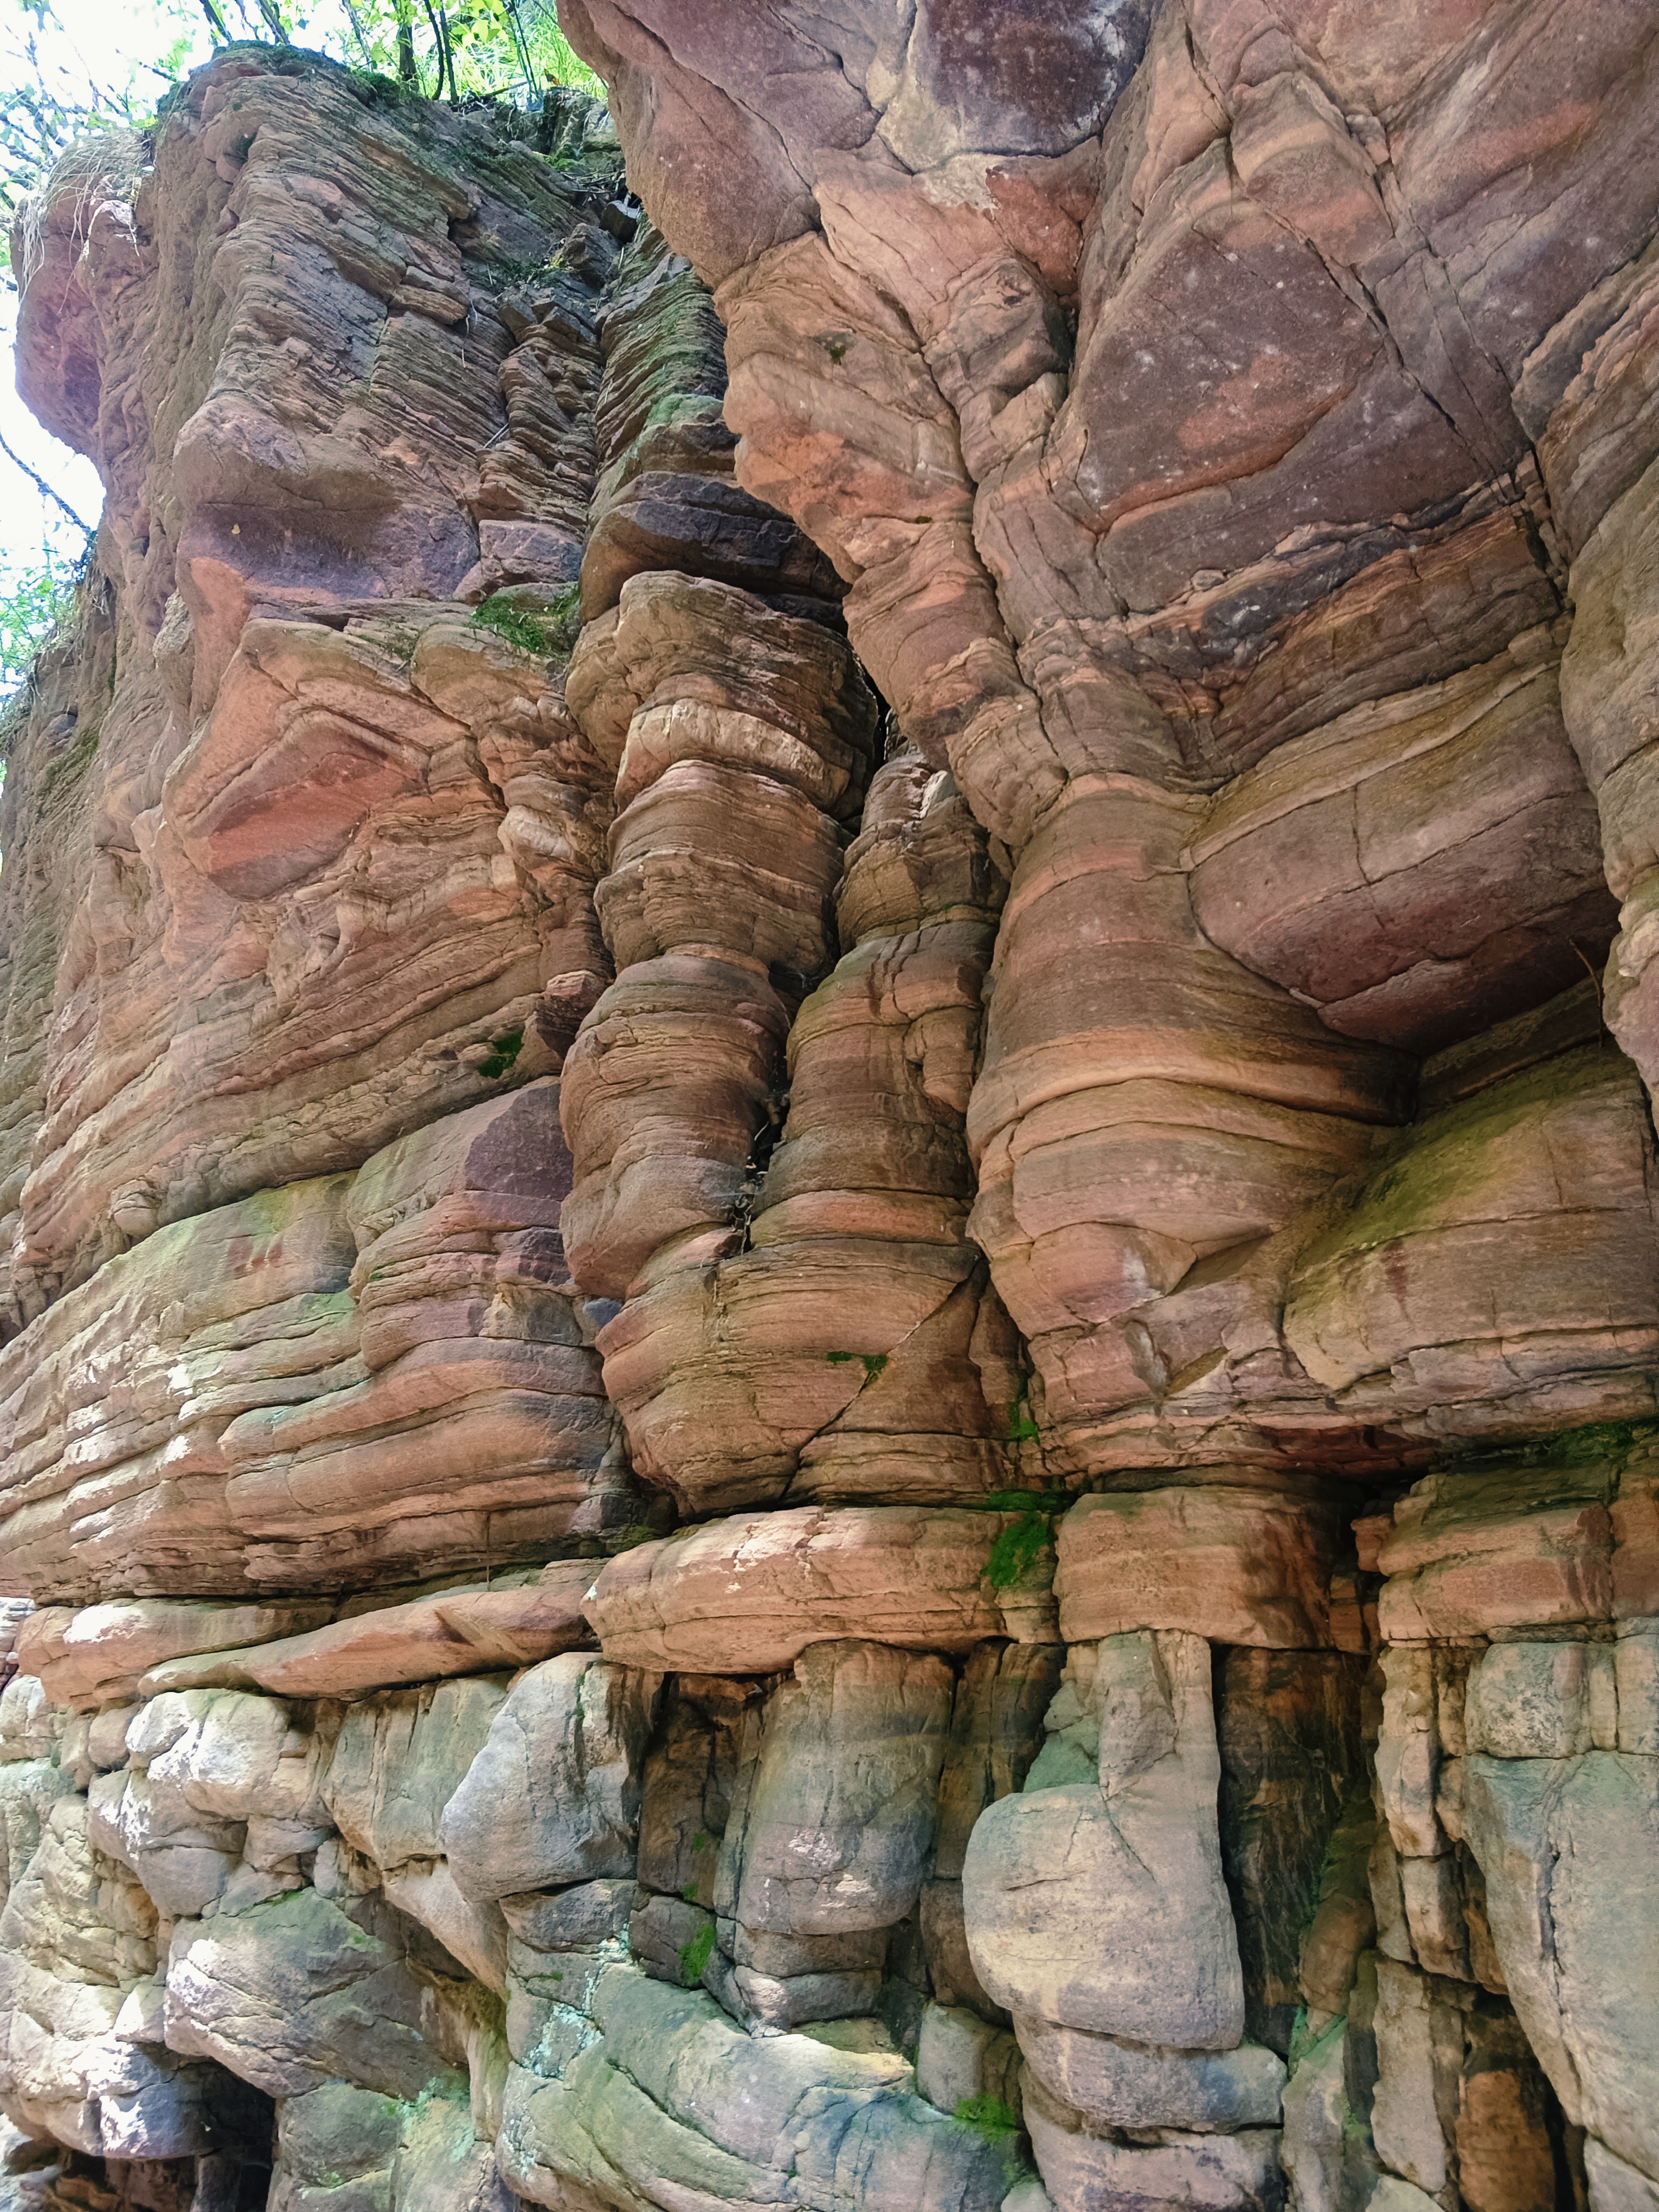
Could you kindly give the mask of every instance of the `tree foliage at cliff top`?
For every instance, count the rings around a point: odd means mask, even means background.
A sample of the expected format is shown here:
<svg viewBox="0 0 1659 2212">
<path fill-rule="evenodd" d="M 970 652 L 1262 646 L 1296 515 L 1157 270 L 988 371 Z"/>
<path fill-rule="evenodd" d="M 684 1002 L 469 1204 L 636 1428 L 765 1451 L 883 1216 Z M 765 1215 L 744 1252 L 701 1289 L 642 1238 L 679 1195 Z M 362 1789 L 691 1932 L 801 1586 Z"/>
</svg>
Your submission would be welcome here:
<svg viewBox="0 0 1659 2212">
<path fill-rule="evenodd" d="M 134 40 L 143 19 L 128 17 L 112 58 L 88 15 L 60 0 L 9 1 L 14 12 L 0 68 L 0 230 L 69 145 L 93 131 L 149 128 L 177 80 L 228 40 L 249 39 L 301 46 L 392 81 L 410 94 L 428 98 L 500 98 L 522 107 L 538 107 L 550 85 L 572 86 L 597 99 L 605 88 L 574 53 L 558 27 L 555 0 L 153 0 L 149 39 Z"/>
</svg>

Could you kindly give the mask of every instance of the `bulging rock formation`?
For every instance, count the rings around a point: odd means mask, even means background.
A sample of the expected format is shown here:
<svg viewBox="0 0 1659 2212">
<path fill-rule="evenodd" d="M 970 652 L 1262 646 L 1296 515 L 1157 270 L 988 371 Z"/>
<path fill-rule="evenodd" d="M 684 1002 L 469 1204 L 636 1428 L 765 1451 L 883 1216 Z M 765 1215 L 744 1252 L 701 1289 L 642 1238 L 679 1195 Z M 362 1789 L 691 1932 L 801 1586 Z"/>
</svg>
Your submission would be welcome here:
<svg viewBox="0 0 1659 2212">
<path fill-rule="evenodd" d="M 18 223 L 19 380 L 40 417 L 100 465 L 107 505 L 78 609 L 8 712 L 0 884 L 0 2082 L 8 2191 L 40 2212 L 1650 2212 L 1659 2204 L 1659 1255 L 1655 1231 L 1654 653 L 1659 636 L 1659 8 L 1528 0 L 1363 9 L 1227 0 L 783 9 L 750 0 L 561 0 L 609 107 L 560 94 L 556 133 L 497 104 L 452 110 L 293 48 L 227 46 L 147 134 L 75 150 Z"/>
</svg>

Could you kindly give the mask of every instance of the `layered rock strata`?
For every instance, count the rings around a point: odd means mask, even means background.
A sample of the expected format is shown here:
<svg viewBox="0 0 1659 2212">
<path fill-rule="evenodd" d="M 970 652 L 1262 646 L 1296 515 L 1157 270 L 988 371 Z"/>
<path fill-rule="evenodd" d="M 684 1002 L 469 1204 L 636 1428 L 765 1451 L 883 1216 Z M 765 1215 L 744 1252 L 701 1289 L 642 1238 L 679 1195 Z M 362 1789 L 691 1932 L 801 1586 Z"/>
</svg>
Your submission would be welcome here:
<svg viewBox="0 0 1659 2212">
<path fill-rule="evenodd" d="M 551 161 L 507 113 L 453 114 L 293 51 L 233 47 L 191 81 L 151 140 L 75 157 L 18 233 L 23 388 L 108 485 L 94 580 L 13 714 L 3 811 L 4 1560 L 0 1712 L 0 2091 L 19 2194 L 46 2211 L 681 2211 L 727 2202 L 878 2211 L 1637 2212 L 1659 2200 L 1659 1315 L 1648 987 L 1655 422 L 1653 10 L 1531 1 L 1382 14 L 1207 1 L 838 14 L 564 0 L 615 118 L 566 102 Z"/>
</svg>

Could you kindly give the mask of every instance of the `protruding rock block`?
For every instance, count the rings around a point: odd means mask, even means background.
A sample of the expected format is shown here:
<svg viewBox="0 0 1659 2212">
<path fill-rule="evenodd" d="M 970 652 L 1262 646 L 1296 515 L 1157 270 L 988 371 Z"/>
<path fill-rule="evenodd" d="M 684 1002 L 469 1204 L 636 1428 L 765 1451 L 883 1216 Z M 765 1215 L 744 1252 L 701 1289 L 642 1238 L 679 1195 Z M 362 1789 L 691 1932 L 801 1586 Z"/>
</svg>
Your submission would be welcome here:
<svg viewBox="0 0 1659 2212">
<path fill-rule="evenodd" d="M 348 1843 L 376 1867 L 389 1871 L 442 1856 L 440 1829 L 444 1810 L 482 1749 L 507 1693 L 501 1676 L 480 1676 L 419 1689 L 392 1691 L 350 1704 L 333 1747 L 322 1787 L 328 1812 Z"/>
<path fill-rule="evenodd" d="M 1048 1425 L 1078 1462 L 1091 1467 L 1108 1423 L 1135 1416 L 1157 1394 L 1131 1316 L 1178 1285 L 1200 1260 L 1282 1228 L 1370 1150 L 1375 1126 L 1398 1116 L 1404 1104 L 1404 1066 L 1395 1054 L 1337 1040 L 1292 999 L 1209 946 L 1193 916 L 1179 854 L 1200 821 L 1196 805 L 1135 777 L 1080 780 L 1046 816 L 1020 858 L 999 936 L 984 1058 L 967 1119 L 981 1182 L 969 1226 L 991 1258 L 994 1278 L 1043 1376 Z"/>
<path fill-rule="evenodd" d="M 1130 777 L 1103 777 L 1080 787 L 1050 813 L 1019 858 L 1000 936 L 984 1081 L 977 1087 L 969 1127 L 976 1147 L 1040 1101 L 1099 1084 L 1149 1078 L 1235 1091 L 1316 1113 L 1379 1123 L 1392 1119 L 1403 1098 L 1404 1069 L 1394 1056 L 1331 1039 L 1296 1002 L 1207 950 L 1192 914 L 1178 859 L 1200 818 L 1196 805 Z"/>
<path fill-rule="evenodd" d="M 601 1334 L 607 1387 L 628 1422 L 637 1470 L 697 1512 L 781 1498 L 804 1464 L 815 1494 L 833 1498 L 839 1479 L 854 1496 L 863 1487 L 941 1502 L 994 1491 L 1005 1473 L 993 1418 L 971 1356 L 982 1308 L 973 1252 L 965 1246 L 824 1237 L 759 1246 L 740 1258 L 679 1267 L 636 1295 Z"/>
<path fill-rule="evenodd" d="M 751 770 L 684 758 L 672 763 L 618 816 L 611 836 L 611 870 L 599 888 L 596 902 L 608 945 L 620 970 L 674 951 L 707 945 L 783 975 L 810 976 L 823 962 L 831 895 L 841 869 L 841 840 L 836 823 L 787 786 Z"/>
<path fill-rule="evenodd" d="M 915 1651 L 958 1652 L 1006 1632 L 994 1594 L 983 1579 L 995 1540 L 1011 1517 L 1001 1514 L 899 1507 L 806 1508 L 738 1516 L 702 1524 L 623 1553 L 600 1571 L 586 1610 L 607 1658 L 628 1667 L 729 1674 L 768 1674 L 790 1667 L 811 1644 L 853 1637 Z"/>
<path fill-rule="evenodd" d="M 787 1133 L 771 1158 L 754 1233 L 764 1243 L 845 1231 L 901 1241 L 959 1239 L 973 1181 L 960 1126 L 969 1097 L 979 1023 L 979 992 L 990 948 L 990 928 L 972 920 L 923 926 L 900 937 L 866 939 L 804 1004 L 789 1036 L 791 1097 Z"/>
<path fill-rule="evenodd" d="M 650 1722 L 651 1693 L 641 1675 L 586 1656 L 572 1653 L 546 1662 L 520 1677 L 491 1724 L 489 1736 L 442 1814 L 441 1842 L 459 1888 L 475 1900 L 491 1901 L 510 1893 L 626 1875 L 632 1870 L 640 1802 L 640 1771 Z"/>
<path fill-rule="evenodd" d="M 166 818 L 197 872 L 238 902 L 270 899 L 332 863 L 370 811 L 422 789 L 429 756 L 458 744 L 465 726 L 435 709 L 360 641 L 316 623 L 255 621 L 242 631 L 238 654 L 220 686 L 213 713 L 168 770 L 163 800 Z M 356 715 L 337 711 L 348 701 Z"/>
<path fill-rule="evenodd" d="M 352 1276 L 364 1376 L 291 1408 L 279 1405 L 243 1413 L 224 1431 L 229 1508 L 252 1538 L 251 1576 L 276 1584 L 321 1575 L 337 1582 L 373 1583 L 441 1553 L 447 1565 L 508 1563 L 620 1523 L 627 1493 L 611 1454 L 612 1422 L 569 1282 L 556 1223 L 571 1173 L 558 1129 L 558 1085 L 543 1082 L 453 1117 L 378 1154 L 353 1186 L 349 1210 L 360 1250 Z"/>
<path fill-rule="evenodd" d="M 1266 754 L 1373 701 L 1387 701 L 1492 660 L 1515 639 L 1534 641 L 1539 629 L 1560 615 L 1560 602 L 1522 513 L 1499 501 L 1489 512 L 1455 519 L 1440 532 L 1415 531 L 1407 544 L 1382 553 L 1279 628 L 1276 650 L 1254 661 L 1237 678 L 1223 665 L 1209 675 L 1221 690 L 1211 739 L 1236 772 L 1249 769 Z"/>
<path fill-rule="evenodd" d="M 1186 2051 L 1231 2051 L 1244 2033 L 1244 1994 L 1233 1918 L 1223 1878 L 1215 1808 L 1220 1768 L 1211 1700 L 1209 1646 L 1189 1633 L 1115 1635 L 1103 1641 L 1087 1692 L 1097 1729 L 1097 1778 L 1045 1787 L 1035 1771 L 1024 1792 L 992 1805 L 973 1829 L 963 1866 L 963 1901 L 969 1948 L 981 1983 L 997 2002 L 1063 2027 Z"/>
<path fill-rule="evenodd" d="M 208 1652 L 153 1665 L 139 1680 L 140 1694 L 197 1687 L 254 1688 L 296 1698 L 347 1698 L 374 1688 L 532 1664 L 583 1643 L 590 1633 L 580 1605 L 593 1575 L 591 1561 L 556 1561 L 542 1571 L 511 1571 L 488 1586 L 461 1587 L 405 1604 L 361 1612 L 302 1634 L 283 1636 L 256 1646 Z"/>
<path fill-rule="evenodd" d="M 51 2005 L 76 2006 L 76 1989 L 118 1990 L 153 1976 L 156 1965 L 157 1915 L 153 1903 L 125 1865 L 101 1849 L 99 1821 L 87 1798 L 63 1790 L 42 1802 L 36 1846 L 22 1863 L 13 1867 L 4 1918 L 7 1954 L 0 1972 L 19 1971 L 21 1985 L 27 1989 L 30 1968 L 49 1983 L 70 1984 L 69 1989 L 40 1992 Z M 27 2055 L 29 2017 L 33 2012 L 48 2033 L 76 2033 L 68 2025 L 54 2031 L 52 2016 L 25 2003 L 18 2025 L 23 2030 L 13 2057 Z M 140 2041 L 160 2043 L 153 2021 L 146 2021 Z M 51 2055 L 55 2067 L 67 2056 L 60 2051 Z M 100 2034 L 110 2014 L 101 2025 L 81 2033 Z"/>
<path fill-rule="evenodd" d="M 60 1744 L 73 1725 L 64 1707 L 52 1704 L 37 1676 L 14 1673 L 0 1693 L 0 1765 L 27 1771 L 21 1781 L 11 1777 L 26 1798 L 33 1796 L 35 1783 L 45 1788 L 46 1800 L 58 1794 L 60 1775 L 66 1787 L 76 1763 L 71 1752 L 59 1753 Z M 7 1862 L 21 1873 L 27 1851 L 19 1857 L 7 1842 Z"/>
<path fill-rule="evenodd" d="M 729 1231 L 788 1027 L 787 1010 L 762 971 L 738 962 L 683 951 L 639 965 L 611 984 L 590 1013 L 566 1061 L 562 1110 L 574 1164 L 575 1182 L 562 1216 L 574 1279 L 589 1292 L 620 1299 L 660 1244 L 702 1230 Z"/>
<path fill-rule="evenodd" d="M 9 1448 L 11 1555 L 44 1596 L 88 1597 L 128 1589 L 235 1597 L 252 1589 L 352 1589 L 413 1574 L 438 1556 L 452 1570 L 543 1558 L 567 1540 L 618 1527 L 632 1510 L 599 1371 L 568 1279 L 556 1223 L 569 1173 L 558 1129 L 557 1085 L 532 1085 L 401 1140 L 370 1162 L 362 1177 L 289 1186 L 160 1231 L 52 1309 L 0 1358 Z M 192 1632 L 183 1615 L 167 1639 L 107 1671 L 132 1677 L 161 1659 L 253 1643 L 322 1624 L 317 1612 Z"/>
<path fill-rule="evenodd" d="M 1511 1435 L 1534 1422 L 1553 1428 L 1651 1412 L 1651 1365 L 1659 1341 L 1659 1264 L 1650 1225 L 1652 1139 L 1645 1103 L 1632 1071 L 1616 1054 L 1590 1047 L 1565 1052 L 1430 1115 L 1358 1187 L 1350 1199 L 1304 1246 L 1291 1272 L 1284 1318 L 1285 1340 L 1310 1375 L 1356 1416 L 1402 1418 L 1430 1435 Z"/>
<path fill-rule="evenodd" d="M 1103 2128 L 1149 2128 L 1228 2132 L 1279 2124 L 1285 2068 L 1277 2053 L 1249 2043 L 1226 2052 L 1187 2052 L 1145 2045 L 1055 2025 L 1038 2015 L 1021 2014 L 1014 2021 L 1021 2051 L 1032 2075 L 1052 2097 Z"/>
<path fill-rule="evenodd" d="M 1123 2203 L 1189 2207 L 1195 2212 L 1271 2212 L 1283 2201 L 1278 2129 L 1248 2128 L 1237 2133 L 1201 2133 L 1161 2130 L 1152 2144 L 1127 2141 L 1098 2121 L 1092 2130 L 1085 2117 L 1050 2092 L 1028 2071 L 1024 2112 L 1046 2187 L 1057 2212 L 1109 2212 Z"/>
<path fill-rule="evenodd" d="M 182 1919 L 174 1933 L 167 1970 L 168 2047 L 189 2055 L 216 2058 L 269 2095 L 288 2097 L 339 2080 L 390 2097 L 414 2098 L 443 2078 L 446 2068 L 422 2036 L 422 1995 L 396 1916 L 370 1900 L 328 1899 L 307 1886 L 238 1914 L 219 1913 L 211 1922 Z"/>
<path fill-rule="evenodd" d="M 790 1013 L 780 992 L 799 992 L 824 963 L 842 838 L 836 818 L 856 805 L 869 765 L 874 706 L 844 647 L 817 625 L 772 611 L 743 592 L 673 575 L 639 575 L 627 584 L 615 615 L 589 627 L 573 664 L 566 696 L 599 751 L 618 763 L 620 815 L 598 907 L 621 975 L 587 1020 L 569 1059 L 563 1115 L 577 1170 L 566 1221 L 576 1280 L 620 1298 L 658 1249 L 703 1230 L 717 1243 L 734 1224 L 756 1137 L 765 1126 Z"/>
<path fill-rule="evenodd" d="M 234 2142 L 238 2100 L 234 2088 L 216 2069 L 181 2058 L 161 2045 L 159 2019 L 143 2021 L 147 2033 L 134 2035 L 136 2007 L 121 1989 L 54 1975 L 14 1955 L 0 1965 L 4 2015 L 0 2029 L 0 2068 L 8 2115 L 37 2142 L 56 2143 L 93 2160 L 192 2160 Z"/>
<path fill-rule="evenodd" d="M 1006 893 L 1006 869 L 948 772 L 939 769 L 908 748 L 886 760 L 872 778 L 857 837 L 847 851 L 844 875 L 836 894 L 841 940 L 848 951 L 870 939 L 905 935 L 920 922 L 988 919 L 999 913 Z"/>
<path fill-rule="evenodd" d="M 1143 217 L 1127 204 L 1115 228 L 1134 275 L 1108 287 L 1073 374 L 1070 401 L 1048 456 L 1109 536 L 1102 563 L 1119 594 L 1138 611 L 1157 608 L 1186 590 L 1202 561 L 1226 571 L 1262 558 L 1301 520 L 1317 513 L 1327 524 L 1421 508 L 1451 495 L 1469 480 L 1467 449 L 1447 418 L 1334 283 L 1310 234 L 1325 229 L 1335 205 L 1352 216 L 1357 179 L 1342 155 L 1346 134 L 1307 116 L 1302 137 L 1330 151 L 1323 188 L 1309 189 L 1316 155 L 1296 173 L 1300 189 L 1289 202 L 1239 173 L 1223 143 L 1209 142 L 1175 170 Z M 1239 410 L 1213 409 L 1215 346 L 1223 348 L 1224 379 L 1246 373 L 1265 341 L 1287 343 L 1297 356 L 1267 403 Z M 1374 182 L 1358 235 L 1329 240 L 1325 250 L 1350 264 L 1393 244 Z M 1201 326 L 1183 317 L 1180 304 L 1198 286 L 1207 303 Z M 1205 270 L 1206 257 L 1218 250 L 1224 266 L 1218 276 Z"/>
<path fill-rule="evenodd" d="M 1395 1530 L 1381 1548 L 1378 1565 L 1388 1578 L 1379 1602 L 1379 1622 L 1390 1641 L 1413 1642 L 1435 1638 L 1470 1638 L 1499 1630 L 1606 1620 L 1613 1611 L 1613 1535 L 1609 1509 L 1618 1480 L 1613 1467 L 1592 1463 L 1539 1468 L 1504 1466 L 1500 1459 L 1490 1470 L 1425 1476 L 1396 1509 Z"/>
<path fill-rule="evenodd" d="M 113 1756 L 95 1723 L 88 1745 L 89 1835 L 99 1850 L 131 1869 L 161 1912 L 171 1920 L 216 1908 L 240 1877 L 243 1903 L 296 1887 L 298 1857 L 316 1851 L 333 1832 L 319 1792 L 319 1745 L 295 1731 L 288 1707 L 270 1699 L 235 1692 L 166 1694 L 128 1712 L 124 1758 Z"/>
<path fill-rule="evenodd" d="M 674 574 L 646 574 L 625 584 L 616 614 L 586 625 L 572 661 L 565 696 L 600 755 L 620 767 L 631 798 L 645 787 L 642 760 L 656 752 L 657 711 L 684 700 L 720 710 L 686 726 L 705 757 L 748 764 L 797 786 L 838 817 L 854 811 L 871 765 L 877 708 L 853 655 L 829 629 L 769 607 L 751 593 L 720 583 Z"/>
<path fill-rule="evenodd" d="M 131 1869 L 161 1914 L 170 1919 L 214 1910 L 238 1880 L 266 1897 L 296 1886 L 298 1856 L 316 1850 L 333 1831 L 319 1793 L 318 1745 L 297 1737 L 286 1707 L 269 1699 L 235 1693 L 198 1693 L 156 1698 L 133 1712 L 126 1728 L 125 1761 L 95 1755 L 87 1803 L 88 1835 L 97 1850 Z M 88 1753 L 100 1749 L 94 1733 Z"/>
<path fill-rule="evenodd" d="M 1571 988 L 1599 957 L 1614 925 L 1592 802 L 1564 729 L 1548 635 L 1518 641 L 1500 660 L 1376 706 L 1362 707 L 1274 750 L 1219 794 L 1192 842 L 1194 911 L 1212 941 L 1319 1009 L 1334 1031 L 1420 1050 L 1436 1048 Z"/>
<path fill-rule="evenodd" d="M 449 610 L 420 607 L 406 623 L 256 620 L 201 705 L 212 707 L 186 745 L 157 702 L 127 738 L 141 752 L 125 773 L 134 793 L 153 775 L 163 798 L 135 834 L 124 797 L 118 839 L 141 836 L 149 858 L 100 892 L 121 908 L 106 955 L 79 984 L 74 1022 L 84 1064 L 63 1089 L 21 1207 L 28 1224 L 18 1278 L 51 1294 L 161 1224 L 276 1186 L 355 1165 L 408 1127 L 472 1103 L 503 1073 L 495 1041 L 511 1036 L 520 1078 L 556 1064 L 537 1024 L 547 901 L 531 875 L 520 876 L 498 836 L 507 809 L 480 744 L 500 725 L 537 730 L 535 696 L 548 688 L 547 665 Z M 420 636 L 433 629 L 446 641 L 431 659 L 448 713 L 421 688 Z M 554 811 L 578 845 L 586 793 L 577 786 Z M 243 945 L 250 902 L 266 916 Z M 128 1066 L 131 1036 L 146 1039 L 138 1066 Z M 472 680 L 458 684 L 455 664 L 471 658 Z"/>
<path fill-rule="evenodd" d="M 962 895 L 993 901 L 999 887 L 984 842 L 947 785 L 903 756 L 882 769 L 870 802 L 864 849 L 842 887 L 844 898 L 868 869 L 893 862 L 887 920 L 921 922 L 902 936 L 867 937 L 805 1002 L 789 1036 L 790 1115 L 757 1197 L 746 1251 L 703 1261 L 672 1246 L 603 1337 L 607 1385 L 627 1421 L 636 1469 L 697 1511 L 777 1498 L 945 1504 L 1008 1486 L 1005 1441 L 1016 1425 L 1022 1382 L 1012 1334 L 962 1231 L 972 1180 L 960 1129 L 970 1083 L 990 918 Z M 648 1217 L 661 1228 L 659 1188 Z M 953 920 L 927 920 L 935 904 Z"/>
<path fill-rule="evenodd" d="M 83 1608 L 46 1607 L 31 1616 L 19 1658 L 23 1670 L 39 1677 L 46 1695 L 58 1703 L 88 1711 L 131 1695 L 148 1671 L 188 1654 L 221 1652 L 308 1630 L 327 1616 L 326 1603 L 215 1605 L 203 1602 L 141 1599 Z"/>
<path fill-rule="evenodd" d="M 307 1397 L 326 1386 L 325 1370 L 355 1352 L 355 1316 L 346 1289 L 353 1255 L 343 1177 L 290 1187 L 176 1224 L 113 1261 L 0 1353 L 9 1490 L 8 1553 L 41 1596 L 82 1598 L 179 1589 L 195 1595 L 240 1594 L 246 1587 L 234 1523 L 224 1501 L 225 1466 L 217 1437 L 245 1405 Z"/>
<path fill-rule="evenodd" d="M 1273 1489 L 1212 1482 L 1188 1487 L 1098 1493 L 1077 1501 L 1058 1523 L 1056 1585 L 1062 1632 L 1068 1643 L 1086 1642 L 1133 1628 L 1179 1631 L 1223 1644 L 1308 1650 L 1332 1644 L 1329 1579 L 1341 1532 L 1341 1508 Z"/>
</svg>

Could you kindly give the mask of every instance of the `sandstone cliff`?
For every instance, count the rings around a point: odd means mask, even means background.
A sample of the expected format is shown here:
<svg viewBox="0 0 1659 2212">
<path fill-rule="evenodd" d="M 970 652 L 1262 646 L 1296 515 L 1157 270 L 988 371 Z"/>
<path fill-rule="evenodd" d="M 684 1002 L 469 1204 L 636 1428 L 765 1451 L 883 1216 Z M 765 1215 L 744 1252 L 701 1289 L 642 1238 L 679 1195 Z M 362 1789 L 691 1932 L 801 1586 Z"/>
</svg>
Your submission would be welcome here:
<svg viewBox="0 0 1659 2212">
<path fill-rule="evenodd" d="M 151 137 L 76 151 L 19 225 L 20 381 L 40 418 L 99 464 L 108 502 L 79 611 L 12 711 L 0 830 L 0 2090 L 10 2193 L 36 2212 L 702 2212 L 728 2203 L 848 2212 L 1652 2212 L 1659 2204 L 1659 1249 L 1655 1237 L 1659 565 L 1659 4 L 1538 0 L 1108 0 L 1096 8 L 562 0 L 611 111 L 571 100 L 554 156 L 510 111 L 432 107 L 309 54 L 231 46 L 180 90 Z"/>
</svg>

